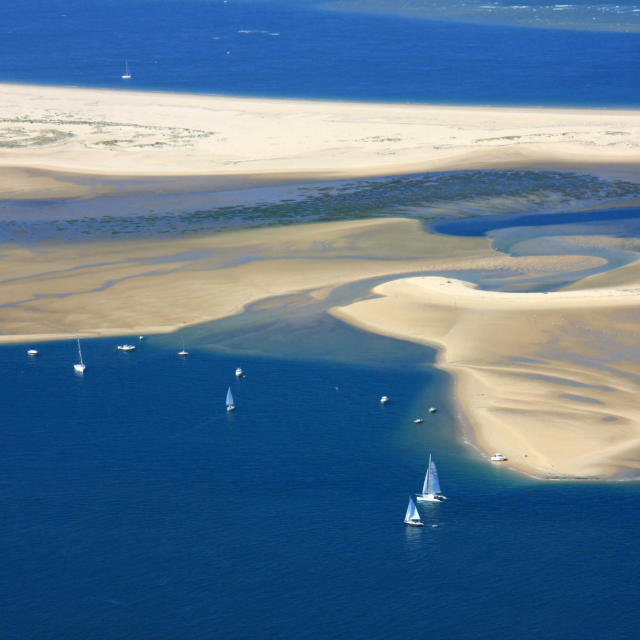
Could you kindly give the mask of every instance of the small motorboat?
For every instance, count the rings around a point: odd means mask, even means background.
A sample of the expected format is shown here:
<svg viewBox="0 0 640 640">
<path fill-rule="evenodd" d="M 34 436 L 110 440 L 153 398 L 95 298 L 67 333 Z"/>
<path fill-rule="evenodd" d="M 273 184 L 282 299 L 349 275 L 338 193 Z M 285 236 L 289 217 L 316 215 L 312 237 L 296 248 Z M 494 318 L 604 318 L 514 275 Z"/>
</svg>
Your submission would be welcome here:
<svg viewBox="0 0 640 640">
<path fill-rule="evenodd" d="M 37 356 L 39 352 L 38 351 L 37 349 L 31 348 L 27 350 L 27 354 L 30 356 Z"/>
<path fill-rule="evenodd" d="M 413 422 L 415 424 L 419 424 L 424 422 L 423 418 L 419 418 L 421 417 L 414 419 Z"/>
<path fill-rule="evenodd" d="M 235 372 L 236 377 L 240 378 L 244 376 L 242 368 L 238 367 Z"/>
<path fill-rule="evenodd" d="M 433 407 L 430 407 L 428 411 L 429 411 L 430 414 L 433 414 L 437 412 L 437 408 Z"/>
<path fill-rule="evenodd" d="M 496 452 L 490 459 L 493 462 L 501 462 L 506 461 L 509 459 L 506 457 L 501 453 Z"/>
<path fill-rule="evenodd" d="M 177 353 L 179 354 L 177 355 L 182 356 L 188 356 L 189 354 L 189 352 L 184 349 L 183 349 Z"/>
<path fill-rule="evenodd" d="M 388 396 L 384 395 L 382 397 L 381 395 L 380 402 L 381 404 L 385 404 L 389 402 L 389 400 Z"/>
<path fill-rule="evenodd" d="M 144 336 L 142 335 L 140 335 L 139 338 L 140 341 L 144 340 Z"/>
<path fill-rule="evenodd" d="M 136 349 L 136 346 L 129 344 L 123 344 L 117 346 L 117 349 L 121 351 L 125 351 L 127 352 L 132 351 Z"/>
</svg>

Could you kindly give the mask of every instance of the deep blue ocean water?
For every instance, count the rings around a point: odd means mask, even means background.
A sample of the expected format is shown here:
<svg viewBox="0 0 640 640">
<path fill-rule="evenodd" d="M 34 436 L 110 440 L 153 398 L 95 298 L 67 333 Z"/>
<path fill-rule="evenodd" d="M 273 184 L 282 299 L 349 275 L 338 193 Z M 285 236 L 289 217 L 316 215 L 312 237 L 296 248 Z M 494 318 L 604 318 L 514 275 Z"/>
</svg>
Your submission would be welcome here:
<svg viewBox="0 0 640 640">
<path fill-rule="evenodd" d="M 482 460 L 472 447 L 463 445 L 455 409 L 447 400 L 447 377 L 419 364 L 431 360 L 430 352 L 412 346 L 414 359 L 406 368 L 394 355 L 395 341 L 368 336 L 365 348 L 389 355 L 382 367 L 302 359 L 290 360 L 209 353 L 190 346 L 191 356 L 179 359 L 177 337 L 148 338 L 133 354 L 116 352 L 117 339 L 84 340 L 85 377 L 74 374 L 75 344 L 71 341 L 41 344 L 38 358 L 28 358 L 22 344 L 0 348 L 5 373 L 1 476 L 3 573 L 0 635 L 3 639 L 48 638 L 495 638 L 637 638 L 637 585 L 640 486 L 634 483 L 543 482 L 525 478 Z M 437 460 L 447 504 L 420 506 L 426 526 L 418 531 L 402 525 L 407 500 L 421 485 L 429 451 Z M 235 392 L 237 411 L 227 415 L 223 401 L 229 384 Z M 439 410 L 433 417 L 425 413 L 436 397 Z M 242 365 L 247 378 L 235 380 L 234 369 Z M 383 392 L 392 398 L 386 407 L 378 402 Z M 417 414 L 426 417 L 422 425 L 412 424 Z"/>
<path fill-rule="evenodd" d="M 421 20 L 390 16 L 323 11 L 313 3 L 252 2 L 237 0 L 58 0 L 25 0 L 3 4 L 0 40 L 0 81 L 231 94 L 408 102 L 601 106 L 640 105 L 637 59 L 640 52 L 640 34 L 565 31 Z M 120 79 L 127 59 L 134 79 L 125 83 Z"/>
</svg>

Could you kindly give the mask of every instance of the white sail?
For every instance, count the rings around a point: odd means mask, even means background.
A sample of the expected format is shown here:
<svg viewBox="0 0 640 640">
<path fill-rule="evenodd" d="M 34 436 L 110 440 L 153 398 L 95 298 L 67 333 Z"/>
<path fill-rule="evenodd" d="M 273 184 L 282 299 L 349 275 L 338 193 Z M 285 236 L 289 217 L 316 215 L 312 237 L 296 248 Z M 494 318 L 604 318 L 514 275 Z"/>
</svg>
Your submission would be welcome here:
<svg viewBox="0 0 640 640">
<path fill-rule="evenodd" d="M 411 522 L 420 521 L 420 517 L 415 504 L 412 498 L 410 496 L 409 502 L 405 516 L 404 522 L 407 523 Z"/>
<path fill-rule="evenodd" d="M 227 392 L 226 401 L 226 405 L 227 407 L 235 405 L 234 404 L 234 400 L 230 387 L 229 387 Z"/>
<path fill-rule="evenodd" d="M 441 493 L 440 483 L 436 466 L 434 461 L 430 459 L 429 469 L 427 473 L 426 488 L 426 494 L 437 494 Z"/>
<path fill-rule="evenodd" d="M 79 355 L 80 364 L 83 365 L 84 365 L 83 360 L 81 348 L 79 338 L 77 338 L 78 351 Z"/>
</svg>

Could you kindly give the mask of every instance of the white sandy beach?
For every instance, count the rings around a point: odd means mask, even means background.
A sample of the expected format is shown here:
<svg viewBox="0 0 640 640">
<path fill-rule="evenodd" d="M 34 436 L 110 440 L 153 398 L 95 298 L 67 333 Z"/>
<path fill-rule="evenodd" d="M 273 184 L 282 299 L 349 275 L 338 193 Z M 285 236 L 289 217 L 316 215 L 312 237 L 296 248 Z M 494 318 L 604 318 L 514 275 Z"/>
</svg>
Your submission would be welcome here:
<svg viewBox="0 0 640 640">
<path fill-rule="evenodd" d="M 522 108 L 355 103 L 266 99 L 1 84 L 0 93 L 0 167 L 119 176 L 240 176 L 299 180 L 304 177 L 348 177 L 473 168 L 502 167 L 590 167 L 638 177 L 637 167 L 640 154 L 640 112 L 625 110 Z M 71 189 L 63 176 L 5 174 L 0 180 L 0 197 L 44 197 Z"/>
</svg>

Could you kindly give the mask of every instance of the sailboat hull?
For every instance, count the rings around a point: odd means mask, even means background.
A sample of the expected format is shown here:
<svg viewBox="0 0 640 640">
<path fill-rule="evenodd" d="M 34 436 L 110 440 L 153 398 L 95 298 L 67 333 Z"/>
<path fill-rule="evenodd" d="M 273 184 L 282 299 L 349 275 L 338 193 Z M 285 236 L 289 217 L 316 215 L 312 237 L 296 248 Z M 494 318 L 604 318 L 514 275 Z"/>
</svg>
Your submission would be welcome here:
<svg viewBox="0 0 640 640">
<path fill-rule="evenodd" d="M 227 412 L 230 412 L 235 410 L 235 406 L 234 405 L 230 405 L 228 406 L 227 407 Z"/>
<path fill-rule="evenodd" d="M 83 374 L 85 370 L 85 365 L 83 364 L 74 364 L 74 370 L 78 373 L 79 373 Z"/>
<path fill-rule="evenodd" d="M 433 494 L 424 494 L 415 496 L 418 502 L 442 502 L 446 500 L 445 496 Z"/>
<path fill-rule="evenodd" d="M 423 527 L 424 525 L 425 524 L 419 521 L 407 521 L 404 523 L 408 526 L 419 527 Z"/>
</svg>

